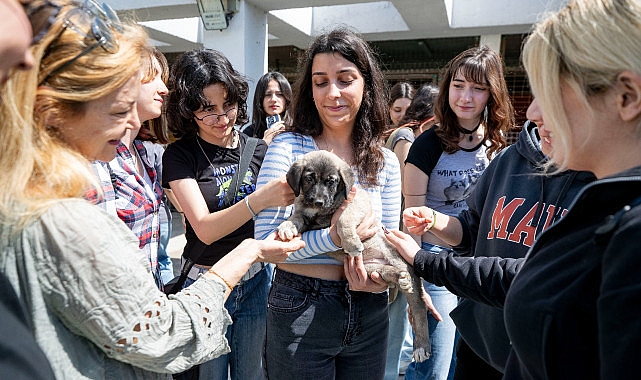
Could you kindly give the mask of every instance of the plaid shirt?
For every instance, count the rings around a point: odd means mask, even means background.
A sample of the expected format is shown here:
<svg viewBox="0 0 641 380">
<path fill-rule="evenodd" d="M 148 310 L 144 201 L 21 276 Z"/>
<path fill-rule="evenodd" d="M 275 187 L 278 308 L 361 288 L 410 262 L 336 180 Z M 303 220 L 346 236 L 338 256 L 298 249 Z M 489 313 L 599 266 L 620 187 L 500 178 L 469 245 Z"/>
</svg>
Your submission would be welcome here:
<svg viewBox="0 0 641 380">
<path fill-rule="evenodd" d="M 134 139 L 134 146 L 150 179 L 150 184 L 140 175 L 136 172 L 131 153 L 125 144 L 120 143 L 117 148 L 117 157 L 109 163 L 94 162 L 93 166 L 103 187 L 104 199 L 97 199 L 95 192 L 88 193 L 86 197 L 111 213 L 113 209 L 120 219 L 132 230 L 139 240 L 139 247 L 147 254 L 153 274 L 158 275 L 158 261 L 157 257 L 160 234 L 160 226 L 159 213 L 162 196 L 162 189 L 155 168 L 149 163 L 146 150 L 141 141 Z"/>
</svg>

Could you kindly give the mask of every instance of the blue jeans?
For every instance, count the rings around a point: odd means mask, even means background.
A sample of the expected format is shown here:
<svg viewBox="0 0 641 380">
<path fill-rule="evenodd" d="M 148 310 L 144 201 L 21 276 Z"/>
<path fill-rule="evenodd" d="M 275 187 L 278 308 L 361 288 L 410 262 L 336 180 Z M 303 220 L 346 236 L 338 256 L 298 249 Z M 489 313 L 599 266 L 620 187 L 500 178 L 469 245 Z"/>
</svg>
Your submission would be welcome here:
<svg viewBox="0 0 641 380">
<path fill-rule="evenodd" d="M 199 380 L 247 380 L 264 379 L 261 361 L 261 353 L 265 337 L 266 302 L 270 284 L 271 277 L 269 268 L 264 268 L 247 281 L 237 284 L 228 297 L 225 306 L 232 319 L 232 325 L 228 326 L 226 336 L 231 349 L 230 353 L 211 360 L 200 365 Z M 185 283 L 185 288 L 195 281 L 188 277 Z M 207 269 L 202 269 L 203 273 Z"/>
<path fill-rule="evenodd" d="M 428 312 L 428 317 L 429 332 L 432 351 L 432 355 L 428 360 L 418 363 L 413 361 L 409 366 L 405 374 L 405 380 L 451 380 L 453 376 L 455 364 L 455 357 L 456 327 L 449 314 L 457 305 L 457 297 L 445 288 L 423 281 L 423 285 L 430 296 L 436 309 L 442 317 L 444 321 L 439 322 Z M 422 248 L 431 252 L 438 253 L 442 248 L 423 242 Z"/>
<path fill-rule="evenodd" d="M 407 310 L 407 301 L 403 293 L 399 291 L 395 300 L 389 304 L 389 329 L 388 348 L 385 372 L 385 380 L 397 380 L 399 375 L 399 369 L 402 362 L 408 363 L 412 361 L 413 349 L 413 339 L 411 326 L 408 319 Z"/>
<path fill-rule="evenodd" d="M 159 265 L 161 279 L 165 285 L 174 278 L 173 265 L 172 261 L 167 252 L 167 248 L 171 235 L 172 224 L 171 223 L 171 219 L 163 221 L 163 218 L 161 218 L 159 243 L 158 249 L 158 253 L 157 258 Z"/>
<path fill-rule="evenodd" d="M 351 380 L 355 379 L 382 380 L 384 375 L 388 328 L 387 293 L 372 293 L 349 291 L 347 281 L 330 281 L 293 274 L 276 268 L 268 298 L 267 329 L 264 353 L 265 374 L 269 380 Z"/>
</svg>

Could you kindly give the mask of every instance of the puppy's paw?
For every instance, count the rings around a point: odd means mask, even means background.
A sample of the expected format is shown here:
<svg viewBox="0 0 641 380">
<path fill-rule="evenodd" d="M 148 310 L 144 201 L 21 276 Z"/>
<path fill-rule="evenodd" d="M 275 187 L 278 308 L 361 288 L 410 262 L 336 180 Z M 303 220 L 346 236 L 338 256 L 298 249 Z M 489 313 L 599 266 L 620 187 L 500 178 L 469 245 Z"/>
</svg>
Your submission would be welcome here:
<svg viewBox="0 0 641 380">
<path fill-rule="evenodd" d="M 284 241 L 289 241 L 293 239 L 297 234 L 298 236 L 298 231 L 296 227 L 293 222 L 289 221 L 286 221 L 282 223 L 277 227 L 277 233 L 280 239 Z"/>
<path fill-rule="evenodd" d="M 357 240 L 356 242 L 349 244 L 344 244 L 343 246 L 343 250 L 348 254 L 353 257 L 355 257 L 361 255 L 364 249 L 364 245 L 359 241 L 361 240 Z"/>
<path fill-rule="evenodd" d="M 420 347 L 413 350 L 413 359 L 417 362 L 422 362 L 430 358 L 431 354 L 430 353 L 430 349 L 428 348 Z"/>
<path fill-rule="evenodd" d="M 409 273 L 405 271 L 402 271 L 399 275 L 398 284 L 400 289 L 404 290 L 408 290 L 411 289 L 412 285 L 412 281 Z"/>
</svg>

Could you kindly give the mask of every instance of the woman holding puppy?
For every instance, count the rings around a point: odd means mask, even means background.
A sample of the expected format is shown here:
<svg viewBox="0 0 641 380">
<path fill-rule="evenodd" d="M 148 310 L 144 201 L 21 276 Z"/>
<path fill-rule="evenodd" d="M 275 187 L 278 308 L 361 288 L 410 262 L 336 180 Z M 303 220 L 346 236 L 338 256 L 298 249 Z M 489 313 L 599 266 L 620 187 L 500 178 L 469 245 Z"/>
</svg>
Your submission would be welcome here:
<svg viewBox="0 0 641 380">
<path fill-rule="evenodd" d="M 357 378 L 382 379 L 384 374 L 388 325 L 386 288 L 368 286 L 370 280 L 364 271 L 350 271 L 356 259 L 347 259 L 344 265 L 324 254 L 341 248 L 341 243 L 333 225 L 328 228 L 304 232 L 301 237 L 307 244 L 306 248 L 293 253 L 291 259 L 277 266 L 268 299 L 267 330 L 264 361 L 267 376 L 271 379 L 316 379 L 321 378 L 352 379 Z M 259 174 L 257 187 L 265 186 L 269 181 L 285 174 L 293 162 L 308 152 L 318 150 L 331 151 L 351 165 L 356 175 L 358 185 L 369 193 L 375 215 L 389 229 L 398 228 L 400 208 L 400 171 L 398 161 L 391 151 L 383 149 L 379 143 L 388 113 L 382 74 L 367 43 L 357 34 L 347 29 L 338 29 L 316 37 L 301 64 L 301 76 L 294 87 L 293 124 L 289 131 L 276 136 L 269 147 Z M 259 214 L 255 229 L 257 239 L 265 238 L 292 214 L 290 207 L 266 208 Z M 363 239 L 375 234 L 374 217 L 365 218 L 359 227 L 359 236 Z M 379 293 L 360 292 L 349 289 L 377 289 Z"/>
</svg>

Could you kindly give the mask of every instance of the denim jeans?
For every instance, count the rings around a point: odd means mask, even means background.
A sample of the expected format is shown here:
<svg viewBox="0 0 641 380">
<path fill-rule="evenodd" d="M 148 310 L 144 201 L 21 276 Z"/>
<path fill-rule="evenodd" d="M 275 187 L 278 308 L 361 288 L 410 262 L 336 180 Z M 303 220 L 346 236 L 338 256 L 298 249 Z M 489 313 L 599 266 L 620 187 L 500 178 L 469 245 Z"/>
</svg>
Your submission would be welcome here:
<svg viewBox="0 0 641 380">
<path fill-rule="evenodd" d="M 171 235 L 171 220 L 165 223 L 161 220 L 158 252 L 157 259 L 159 264 L 160 274 L 163 283 L 167 283 L 174 278 L 173 265 L 172 261 L 167 252 L 167 248 Z"/>
<path fill-rule="evenodd" d="M 413 361 L 409 366 L 405 374 L 405 380 L 451 380 L 453 376 L 455 364 L 455 343 L 457 338 L 456 327 L 449 314 L 457 305 L 457 297 L 445 288 L 423 281 L 423 285 L 430 296 L 436 309 L 442 317 L 444 321 L 439 322 L 428 312 L 428 317 L 429 332 L 432 351 L 432 355 L 428 360 L 418 363 Z M 423 242 L 422 248 L 431 252 L 438 253 L 442 248 Z"/>
<path fill-rule="evenodd" d="M 351 380 L 355 379 L 382 380 L 384 375 L 388 331 L 387 292 L 372 293 L 349 291 L 347 281 L 330 281 L 293 274 L 276 268 L 268 300 L 266 340 L 264 351 L 265 374 L 269 380 Z"/>
<path fill-rule="evenodd" d="M 385 372 L 385 380 L 398 380 L 400 366 L 402 362 L 408 363 L 412 361 L 413 349 L 413 339 L 411 326 L 408 319 L 407 310 L 407 301 L 403 293 L 399 291 L 395 300 L 389 304 L 389 327 L 388 348 Z"/>
<path fill-rule="evenodd" d="M 271 279 L 271 269 L 264 268 L 247 281 L 237 284 L 228 297 L 225 306 L 232 319 L 232 325 L 228 326 L 226 336 L 231 349 L 230 353 L 211 360 L 200 365 L 200 380 L 247 380 L 264 379 L 261 361 L 261 354 L 265 336 L 266 301 Z M 193 283 L 194 279 L 188 278 L 185 283 L 185 287 Z M 203 273 L 207 269 L 202 269 Z"/>
</svg>

